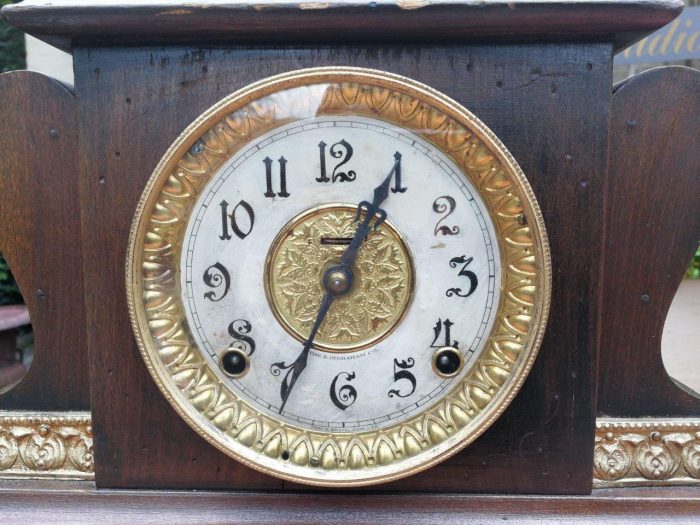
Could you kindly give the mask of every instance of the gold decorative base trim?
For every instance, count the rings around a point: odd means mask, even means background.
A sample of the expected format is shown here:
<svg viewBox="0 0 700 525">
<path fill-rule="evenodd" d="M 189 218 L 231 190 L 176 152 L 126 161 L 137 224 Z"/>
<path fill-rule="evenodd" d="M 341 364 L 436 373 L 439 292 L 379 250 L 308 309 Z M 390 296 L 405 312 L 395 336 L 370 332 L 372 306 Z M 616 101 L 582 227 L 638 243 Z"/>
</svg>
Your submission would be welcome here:
<svg viewBox="0 0 700 525">
<path fill-rule="evenodd" d="M 38 478 L 94 480 L 94 461 L 91 416 L 89 412 L 45 413 L 9 412 L 0 410 L 0 478 Z"/>
<path fill-rule="evenodd" d="M 593 488 L 648 486 L 700 485 L 700 419 L 643 419 L 599 418 L 596 425 L 593 474 Z"/>
</svg>

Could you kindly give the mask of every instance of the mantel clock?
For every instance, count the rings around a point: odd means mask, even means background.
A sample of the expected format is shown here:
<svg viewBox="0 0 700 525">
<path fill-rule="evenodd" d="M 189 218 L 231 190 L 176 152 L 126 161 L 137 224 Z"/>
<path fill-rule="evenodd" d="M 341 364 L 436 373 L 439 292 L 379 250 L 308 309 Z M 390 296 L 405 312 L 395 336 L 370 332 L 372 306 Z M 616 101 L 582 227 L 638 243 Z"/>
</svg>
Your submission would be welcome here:
<svg viewBox="0 0 700 525">
<path fill-rule="evenodd" d="M 26 0 L 2 8 L 6 21 L 74 56 L 74 89 L 34 72 L 0 74 L 0 248 L 18 280 L 33 322 L 36 351 L 31 369 L 21 383 L 0 395 L 0 478 L 87 479 L 100 499 L 119 489 L 158 489 L 148 496 L 157 508 L 197 513 L 186 501 L 226 502 L 226 519 L 245 521 L 248 509 L 278 509 L 280 521 L 291 521 L 292 504 L 310 523 L 345 508 L 351 521 L 378 506 L 390 516 L 428 512 L 432 521 L 473 510 L 474 493 L 529 495 L 482 501 L 487 514 L 507 504 L 539 512 L 546 504 L 585 513 L 591 500 L 621 517 L 615 498 L 591 492 L 594 488 L 700 484 L 700 399 L 665 375 L 659 346 L 665 317 L 700 235 L 698 164 L 699 73 L 684 67 L 655 69 L 613 86 L 613 55 L 676 18 L 682 0 L 474 1 L 394 0 L 325 2 L 132 0 Z M 220 496 L 168 492 L 173 489 L 234 491 Z"/>
</svg>

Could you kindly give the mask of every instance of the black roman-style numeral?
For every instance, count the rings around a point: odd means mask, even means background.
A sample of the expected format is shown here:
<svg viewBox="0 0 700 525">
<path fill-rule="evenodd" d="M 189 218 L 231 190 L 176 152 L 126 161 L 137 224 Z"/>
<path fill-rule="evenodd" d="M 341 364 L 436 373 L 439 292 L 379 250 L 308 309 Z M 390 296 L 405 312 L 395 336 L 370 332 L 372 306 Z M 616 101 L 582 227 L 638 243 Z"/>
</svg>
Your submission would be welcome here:
<svg viewBox="0 0 700 525">
<path fill-rule="evenodd" d="M 229 335 L 234 339 L 229 348 L 241 350 L 250 357 L 255 352 L 256 346 L 254 339 L 248 335 L 252 330 L 252 326 L 249 321 L 242 319 L 238 319 L 229 324 L 228 331 Z"/>
<path fill-rule="evenodd" d="M 229 204 L 226 200 L 222 200 L 220 204 L 221 210 L 222 232 L 219 238 L 222 240 L 231 240 L 231 231 L 240 239 L 245 239 L 251 232 L 253 228 L 255 219 L 253 208 L 245 200 L 241 200 L 233 209 L 230 214 L 228 211 Z M 247 216 L 247 225 L 240 226 L 239 220 L 242 215 Z"/>
<path fill-rule="evenodd" d="M 335 183 L 338 182 L 353 182 L 356 178 L 356 172 L 352 170 L 340 171 L 340 168 L 349 162 L 353 155 L 353 148 L 347 141 L 342 140 L 330 146 L 330 153 L 331 157 L 342 160 L 333 168 L 331 177 L 328 177 L 326 169 L 326 150 L 327 144 L 322 141 L 318 144 L 320 159 L 320 176 L 315 179 L 318 182 L 324 183 L 329 182 Z"/>
<path fill-rule="evenodd" d="M 388 397 L 392 398 L 396 396 L 403 398 L 410 396 L 415 392 L 417 384 L 416 378 L 408 369 L 412 368 L 415 364 L 414 358 L 409 358 L 406 360 L 399 361 L 398 359 L 394 359 L 394 382 L 405 380 L 405 384 L 407 380 L 410 385 L 410 390 L 401 392 L 401 388 L 406 385 L 403 385 L 399 388 L 388 390 Z"/>
<path fill-rule="evenodd" d="M 340 372 L 333 380 L 330 386 L 330 396 L 331 400 L 336 407 L 342 410 L 345 410 L 351 406 L 357 399 L 357 390 L 350 384 L 339 386 L 337 381 L 341 380 L 350 383 L 356 377 L 354 372 Z"/>
<path fill-rule="evenodd" d="M 397 151 L 394 155 L 395 161 L 396 161 L 395 165 L 394 178 L 395 183 L 393 188 L 390 190 L 394 193 L 404 193 L 408 188 L 402 186 L 402 178 L 401 163 L 402 155 Z"/>
<path fill-rule="evenodd" d="M 290 196 L 287 190 L 286 171 L 287 160 L 283 156 L 278 159 L 279 168 L 280 190 L 277 194 L 273 190 L 272 178 L 273 164 L 273 160 L 268 157 L 262 160 L 265 165 L 266 179 L 266 192 L 264 193 L 264 197 L 273 198 L 276 196 L 286 198 Z"/>
<path fill-rule="evenodd" d="M 468 257 L 465 255 L 452 258 L 449 263 L 451 268 L 456 268 L 460 265 L 463 265 L 457 276 L 469 278 L 469 289 L 465 294 L 461 288 L 449 288 L 446 292 L 446 297 L 451 297 L 455 296 L 462 297 L 468 297 L 477 289 L 478 283 L 478 279 L 475 273 L 470 270 L 467 270 L 468 265 L 472 263 L 474 257 Z"/>
<path fill-rule="evenodd" d="M 451 327 L 455 325 L 448 317 L 443 321 L 439 318 L 438 320 L 433 328 L 434 338 L 430 348 L 436 348 L 449 347 L 458 348 L 459 342 L 451 340 Z M 444 328 L 444 343 L 439 343 L 438 340 L 443 333 Z"/>
<path fill-rule="evenodd" d="M 439 234 L 446 235 L 457 235 L 460 231 L 459 226 L 454 226 L 450 227 L 442 224 L 447 218 L 447 217 L 453 213 L 456 207 L 456 202 L 453 197 L 446 195 L 437 198 L 434 202 L 432 206 L 433 211 L 440 214 L 444 214 L 438 221 L 434 230 L 435 237 Z"/>
<path fill-rule="evenodd" d="M 216 302 L 222 300 L 228 293 L 230 286 L 230 275 L 227 269 L 219 262 L 218 262 L 208 268 L 203 275 L 203 280 L 206 286 L 207 286 L 213 289 L 211 291 L 204 293 L 204 298 Z"/>
</svg>

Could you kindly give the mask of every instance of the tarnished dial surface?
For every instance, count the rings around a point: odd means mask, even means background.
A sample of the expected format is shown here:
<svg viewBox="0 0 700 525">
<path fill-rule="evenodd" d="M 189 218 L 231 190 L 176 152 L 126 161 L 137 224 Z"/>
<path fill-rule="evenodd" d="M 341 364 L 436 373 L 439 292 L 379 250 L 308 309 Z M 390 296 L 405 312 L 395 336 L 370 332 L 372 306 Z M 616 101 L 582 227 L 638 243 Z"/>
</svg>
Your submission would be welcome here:
<svg viewBox="0 0 700 525">
<path fill-rule="evenodd" d="M 527 183 L 506 151 L 482 124 L 452 102 L 406 79 L 350 69 L 300 72 L 262 83 L 220 103 L 192 125 L 161 162 L 144 194 L 131 238 L 128 284 L 132 318 L 145 360 L 162 390 L 185 419 L 213 444 L 256 468 L 294 480 L 325 485 L 357 485 L 393 479 L 421 469 L 450 454 L 481 433 L 513 397 L 534 357 L 546 319 L 549 289 L 549 260 L 541 218 Z M 372 203 L 373 192 L 390 174 L 391 189 L 370 222 L 380 221 L 362 240 L 349 274 L 332 274 L 335 284 L 323 280 L 328 270 L 339 264 L 366 215 L 357 205 Z M 327 291 L 334 286 L 351 289 L 334 297 L 307 354 L 303 349 Z"/>
</svg>

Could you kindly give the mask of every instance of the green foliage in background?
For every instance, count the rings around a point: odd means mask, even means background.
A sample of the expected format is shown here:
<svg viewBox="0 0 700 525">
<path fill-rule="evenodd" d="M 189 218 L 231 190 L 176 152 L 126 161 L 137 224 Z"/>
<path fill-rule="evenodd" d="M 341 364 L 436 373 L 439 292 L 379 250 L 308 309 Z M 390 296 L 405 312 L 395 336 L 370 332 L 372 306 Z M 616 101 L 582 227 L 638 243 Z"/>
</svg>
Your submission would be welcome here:
<svg viewBox="0 0 700 525">
<path fill-rule="evenodd" d="M 699 246 L 693 259 L 691 266 L 685 276 L 690 279 L 700 279 L 700 246 Z"/>
<path fill-rule="evenodd" d="M 0 73 L 20 69 L 26 68 L 24 39 L 22 33 L 8 25 L 0 17 Z M 16 3 L 12 0 L 0 0 L 0 7 L 12 3 Z"/>
</svg>

